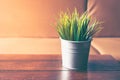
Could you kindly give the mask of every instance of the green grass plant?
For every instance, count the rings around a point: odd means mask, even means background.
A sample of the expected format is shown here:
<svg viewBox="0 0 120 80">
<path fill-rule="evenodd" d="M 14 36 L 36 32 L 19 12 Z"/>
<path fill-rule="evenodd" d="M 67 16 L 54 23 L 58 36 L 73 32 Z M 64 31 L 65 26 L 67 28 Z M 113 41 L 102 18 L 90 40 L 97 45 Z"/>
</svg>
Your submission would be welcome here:
<svg viewBox="0 0 120 80">
<path fill-rule="evenodd" d="M 89 17 L 87 12 L 84 12 L 84 13 L 80 15 L 77 10 L 76 8 L 73 12 L 73 13 L 68 12 L 70 11 L 65 12 L 61 12 L 59 18 L 57 22 L 56 28 L 59 35 L 62 39 L 73 41 L 86 41 L 90 39 L 98 32 L 102 29 L 100 26 L 101 22 L 97 21 L 97 20 L 92 20 L 91 18 L 90 15 Z M 93 23 L 89 23 L 91 22 L 91 20 L 93 21 Z"/>
</svg>

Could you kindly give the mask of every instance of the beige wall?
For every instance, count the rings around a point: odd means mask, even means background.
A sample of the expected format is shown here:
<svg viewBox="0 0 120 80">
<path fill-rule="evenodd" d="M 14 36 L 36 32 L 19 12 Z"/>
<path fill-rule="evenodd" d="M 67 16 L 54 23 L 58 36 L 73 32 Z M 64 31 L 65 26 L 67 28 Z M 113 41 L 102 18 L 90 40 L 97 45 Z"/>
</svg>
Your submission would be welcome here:
<svg viewBox="0 0 120 80">
<path fill-rule="evenodd" d="M 52 26 L 55 20 L 55 17 L 57 17 L 59 11 L 62 10 L 66 10 L 67 8 L 71 8 L 69 9 L 73 10 L 75 6 L 76 7 L 78 8 L 80 12 L 83 11 L 84 7 L 84 0 L 0 0 L 0 37 L 56 37 L 57 35 L 53 27 Z"/>
</svg>

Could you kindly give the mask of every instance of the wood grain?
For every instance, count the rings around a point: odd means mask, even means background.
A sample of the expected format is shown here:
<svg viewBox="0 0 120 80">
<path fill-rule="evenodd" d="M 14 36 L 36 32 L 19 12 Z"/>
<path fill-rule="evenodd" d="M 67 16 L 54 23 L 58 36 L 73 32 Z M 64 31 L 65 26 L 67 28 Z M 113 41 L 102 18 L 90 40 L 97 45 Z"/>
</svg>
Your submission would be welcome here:
<svg viewBox="0 0 120 80">
<path fill-rule="evenodd" d="M 61 61 L 61 56 L 59 55 L 0 55 L 0 80 L 119 80 L 120 78 L 120 64 L 114 59 L 111 56 L 107 55 L 102 56 L 100 55 L 90 55 L 89 58 L 88 67 L 88 71 L 83 72 L 70 70 L 63 67 L 62 68 Z"/>
</svg>

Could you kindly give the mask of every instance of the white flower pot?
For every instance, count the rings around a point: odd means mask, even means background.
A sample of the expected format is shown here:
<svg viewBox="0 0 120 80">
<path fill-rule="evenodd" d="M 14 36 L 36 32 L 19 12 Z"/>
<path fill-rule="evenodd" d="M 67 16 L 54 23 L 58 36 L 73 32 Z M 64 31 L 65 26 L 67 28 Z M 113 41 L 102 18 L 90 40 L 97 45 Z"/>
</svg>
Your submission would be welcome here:
<svg viewBox="0 0 120 80">
<path fill-rule="evenodd" d="M 74 70 L 84 70 L 82 71 L 87 70 L 88 59 L 90 46 L 91 44 L 91 40 L 85 41 L 70 41 L 61 39 L 61 43 L 62 55 L 62 63 L 63 67 Z"/>
</svg>

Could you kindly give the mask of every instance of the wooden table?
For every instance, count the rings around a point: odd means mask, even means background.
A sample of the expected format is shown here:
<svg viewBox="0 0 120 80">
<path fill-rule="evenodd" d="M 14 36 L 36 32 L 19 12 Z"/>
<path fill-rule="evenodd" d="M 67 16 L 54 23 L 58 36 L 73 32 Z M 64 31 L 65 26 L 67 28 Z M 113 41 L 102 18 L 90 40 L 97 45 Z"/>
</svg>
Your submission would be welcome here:
<svg viewBox="0 0 120 80">
<path fill-rule="evenodd" d="M 99 55 L 93 55 L 89 57 L 88 70 L 89 71 L 84 72 L 74 71 L 66 69 L 61 66 L 61 56 L 59 55 L 0 55 L 0 80 L 120 80 L 120 64 L 114 59 L 110 56 L 106 55 L 103 56 Z"/>
</svg>

